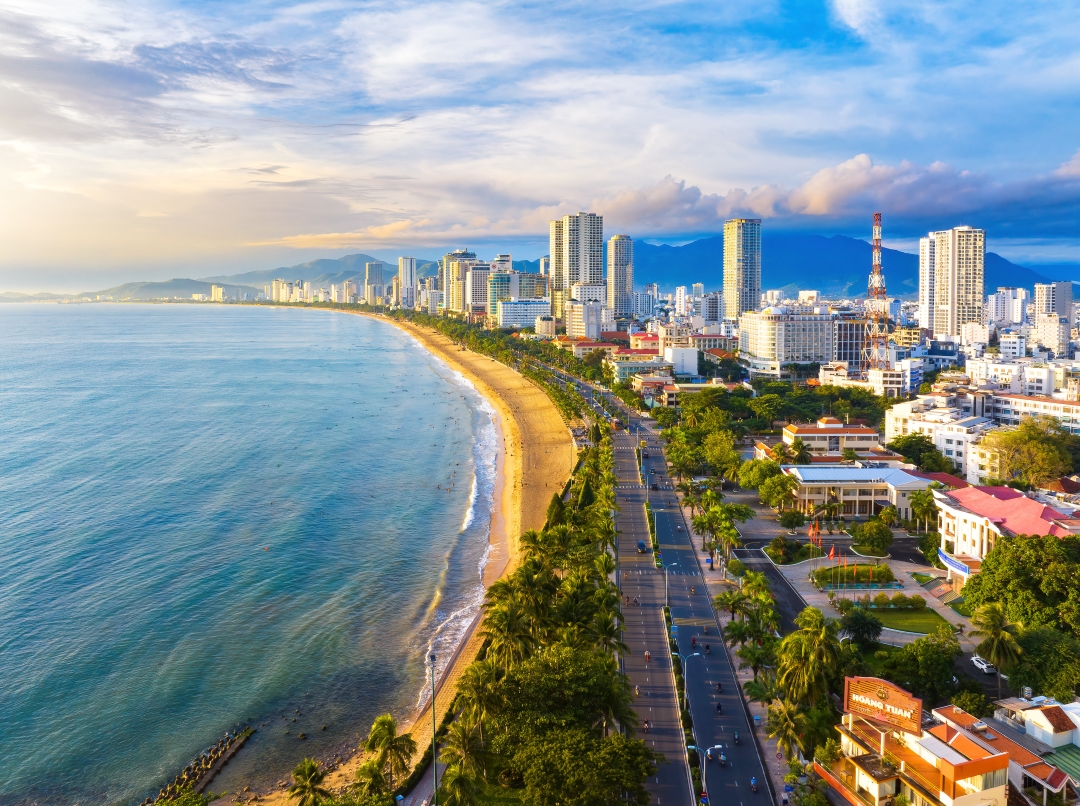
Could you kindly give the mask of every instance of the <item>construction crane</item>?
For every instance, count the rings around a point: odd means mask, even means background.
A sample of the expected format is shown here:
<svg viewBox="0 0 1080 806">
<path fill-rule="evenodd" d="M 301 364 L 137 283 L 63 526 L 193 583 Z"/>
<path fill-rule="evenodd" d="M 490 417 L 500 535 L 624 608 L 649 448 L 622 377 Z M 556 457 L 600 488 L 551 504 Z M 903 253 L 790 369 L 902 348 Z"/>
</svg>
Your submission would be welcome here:
<svg viewBox="0 0 1080 806">
<path fill-rule="evenodd" d="M 864 371 L 889 368 L 888 349 L 888 323 L 889 315 L 885 281 L 881 259 L 881 213 L 875 212 L 873 218 L 872 245 L 872 270 L 869 276 L 865 314 L 866 323 L 863 356 Z"/>
</svg>

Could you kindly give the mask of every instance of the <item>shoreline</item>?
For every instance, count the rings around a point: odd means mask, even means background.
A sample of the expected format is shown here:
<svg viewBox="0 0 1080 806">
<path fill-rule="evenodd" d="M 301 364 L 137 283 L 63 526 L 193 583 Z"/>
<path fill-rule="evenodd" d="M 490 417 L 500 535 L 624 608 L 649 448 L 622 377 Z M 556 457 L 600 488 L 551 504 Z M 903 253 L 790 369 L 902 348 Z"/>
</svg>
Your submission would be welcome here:
<svg viewBox="0 0 1080 806">
<path fill-rule="evenodd" d="M 484 588 L 516 569 L 519 559 L 518 538 L 523 531 L 542 528 L 552 492 L 561 492 L 574 467 L 577 451 L 566 424 L 546 394 L 516 371 L 490 358 L 459 347 L 443 335 L 408 322 L 366 312 L 338 311 L 347 314 L 369 317 L 390 324 L 416 340 L 423 348 L 462 376 L 493 408 L 497 439 L 496 472 L 489 536 L 489 553 L 482 579 Z M 462 636 L 452 656 L 438 677 L 434 706 L 440 722 L 456 693 L 456 680 L 475 658 L 482 644 L 478 629 L 482 620 L 479 612 Z M 399 733 L 410 733 L 417 744 L 416 763 L 431 742 L 431 702 L 399 724 Z M 334 790 L 352 782 L 363 755 L 357 748 L 326 776 L 325 784 Z M 258 796 L 258 803 L 285 806 L 290 802 L 284 788 L 278 788 Z M 240 801 L 247 793 L 230 793 L 215 802 Z"/>
</svg>

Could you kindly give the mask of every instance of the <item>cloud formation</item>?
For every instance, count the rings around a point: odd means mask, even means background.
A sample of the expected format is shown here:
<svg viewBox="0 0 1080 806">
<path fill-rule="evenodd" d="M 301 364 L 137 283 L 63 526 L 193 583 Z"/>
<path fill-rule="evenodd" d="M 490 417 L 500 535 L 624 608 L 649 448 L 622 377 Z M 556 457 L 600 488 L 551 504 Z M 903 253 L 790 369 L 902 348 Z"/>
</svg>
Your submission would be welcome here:
<svg viewBox="0 0 1080 806">
<path fill-rule="evenodd" d="M 585 208 L 605 213 L 607 230 L 663 240 L 716 232 L 726 216 L 753 214 L 777 227 L 845 231 L 879 209 L 898 237 L 962 221 L 986 227 L 991 238 L 1078 243 L 1080 154 L 1074 114 L 1080 87 L 1080 19 L 1064 0 L 1031 7 L 1002 2 L 833 0 L 823 7 L 776 1 L 736 11 L 720 3 L 649 0 L 598 4 L 391 0 L 216 4 L 80 0 L 47 6 L 25 0 L 0 0 L 0 287 L 34 285 L 17 279 L 34 270 L 162 273 L 252 268 L 344 249 L 544 240 L 548 218 Z"/>
</svg>

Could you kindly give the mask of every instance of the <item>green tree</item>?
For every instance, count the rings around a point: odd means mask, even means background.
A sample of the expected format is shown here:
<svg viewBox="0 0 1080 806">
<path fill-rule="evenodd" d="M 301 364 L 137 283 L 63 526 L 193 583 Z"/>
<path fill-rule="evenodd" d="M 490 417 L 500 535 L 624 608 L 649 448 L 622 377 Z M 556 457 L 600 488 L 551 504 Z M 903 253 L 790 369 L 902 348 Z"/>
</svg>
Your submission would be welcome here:
<svg viewBox="0 0 1080 806">
<path fill-rule="evenodd" d="M 852 448 L 843 448 L 841 455 L 842 462 L 854 462 L 859 459 L 858 452 Z"/>
<path fill-rule="evenodd" d="M 790 475 L 782 473 L 770 477 L 761 483 L 758 489 L 759 496 L 765 504 L 778 509 L 783 509 L 785 505 L 794 500 L 799 486 L 798 480 Z"/>
<path fill-rule="evenodd" d="M 959 643 L 951 628 L 941 627 L 937 632 L 916 640 L 897 651 L 885 655 L 882 660 L 883 677 L 923 698 L 928 707 L 943 701 L 955 690 L 953 664 L 961 652 Z"/>
<path fill-rule="evenodd" d="M 786 510 L 780 516 L 779 521 L 782 526 L 793 532 L 805 523 L 805 516 L 797 510 Z"/>
<path fill-rule="evenodd" d="M 360 765 L 356 772 L 355 783 L 357 791 L 362 795 L 366 796 L 383 795 L 389 792 L 386 777 L 383 772 L 382 766 L 377 758 L 370 758 Z"/>
<path fill-rule="evenodd" d="M 753 399 L 749 403 L 751 410 L 759 417 L 767 421 L 770 429 L 779 415 L 783 407 L 783 400 L 779 395 L 773 394 L 766 394 Z"/>
<path fill-rule="evenodd" d="M 1080 639 L 1069 633 L 1061 632 L 1049 626 L 1024 631 L 1016 638 L 1021 650 L 1020 659 L 1009 672 L 1010 682 L 1015 691 L 1027 685 L 1034 693 L 1052 697 L 1062 702 L 1070 702 L 1075 699 L 1080 683 Z"/>
<path fill-rule="evenodd" d="M 886 525 L 879 520 L 871 520 L 861 525 L 855 531 L 855 542 L 859 545 L 881 554 L 885 553 L 892 544 L 893 540 L 893 533 Z"/>
<path fill-rule="evenodd" d="M 561 495 L 558 493 L 553 493 L 546 515 L 546 526 L 550 527 L 563 521 L 563 515 L 565 508 Z"/>
<path fill-rule="evenodd" d="M 1036 487 L 1069 472 L 1073 466 L 1070 450 L 1078 441 L 1057 419 L 1048 415 L 1022 417 L 1020 424 L 1014 429 L 997 429 L 987 434 L 979 446 L 993 454 L 1000 476 L 1008 480 L 1017 479 Z"/>
<path fill-rule="evenodd" d="M 877 518 L 884 524 L 890 528 L 896 524 L 898 519 L 898 514 L 896 508 L 892 506 L 887 506 L 882 509 Z"/>
<path fill-rule="evenodd" d="M 705 460 L 710 466 L 715 474 L 723 474 L 734 462 L 741 462 L 741 456 L 736 446 L 734 434 L 728 430 L 720 430 L 709 434 L 703 441 L 703 452 Z"/>
<path fill-rule="evenodd" d="M 477 733 L 458 719 L 449 725 L 442 743 L 439 760 L 449 768 L 452 767 L 470 777 L 475 778 L 486 775 L 483 744 Z"/>
<path fill-rule="evenodd" d="M 989 603 L 981 606 L 975 611 L 971 619 L 972 627 L 968 633 L 969 637 L 982 639 L 976 647 L 976 652 L 982 657 L 990 661 L 997 668 L 998 696 L 1001 697 L 1001 669 L 1013 666 L 1019 659 L 1022 651 L 1016 639 L 1017 626 L 1009 621 L 1004 607 L 999 603 Z"/>
<path fill-rule="evenodd" d="M 401 780 L 408 774 L 411 759 L 416 751 L 416 745 L 410 734 L 398 734 L 396 722 L 391 714 L 387 714 L 376 718 L 370 730 L 364 748 L 367 752 L 374 752 L 379 765 L 386 773 L 391 791 L 395 788 L 395 775 Z"/>
<path fill-rule="evenodd" d="M 779 747 L 788 759 L 793 759 L 796 749 L 805 749 L 802 744 L 806 726 L 806 716 L 797 705 L 789 701 L 779 700 L 768 706 L 766 732 L 769 738 L 776 739 Z"/>
<path fill-rule="evenodd" d="M 937 506 L 931 490 L 927 489 L 912 492 L 909 497 L 913 515 L 922 522 L 927 530 L 931 521 L 936 523 L 937 513 Z"/>
<path fill-rule="evenodd" d="M 980 719 L 993 716 L 994 706 L 981 690 L 964 689 L 958 692 L 950 698 L 950 703 L 960 708 L 970 714 Z"/>
<path fill-rule="evenodd" d="M 876 643 L 880 636 L 883 629 L 883 625 L 880 619 L 871 612 L 861 607 L 855 607 L 842 617 L 841 624 L 842 628 L 850 637 L 855 642 L 864 650 Z"/>
<path fill-rule="evenodd" d="M 827 618 L 816 608 L 806 607 L 796 619 L 797 630 L 784 637 L 777 651 L 777 682 L 786 699 L 799 705 L 812 706 L 823 700 L 828 695 L 828 682 L 837 667 L 839 651 L 838 631 L 839 626 L 836 620 Z"/>
<path fill-rule="evenodd" d="M 529 615 L 517 602 L 511 601 L 503 603 L 489 604 L 481 633 L 484 638 L 489 641 L 488 656 L 503 669 L 510 669 L 525 660 L 532 652 L 534 645 L 533 624 L 530 620 Z"/>
<path fill-rule="evenodd" d="M 292 774 L 293 782 L 287 790 L 290 798 L 297 801 L 298 806 L 317 806 L 331 797 L 331 793 L 323 784 L 325 774 L 313 758 L 305 758 L 297 765 Z"/>
<path fill-rule="evenodd" d="M 524 802 L 530 806 L 622 806 L 626 803 L 647 806 L 650 799 L 644 784 L 645 780 L 656 773 L 659 757 L 638 740 L 629 739 L 618 733 L 600 740 L 581 728 L 526 743 L 514 756 L 514 766 L 521 771 L 525 783 Z"/>
<path fill-rule="evenodd" d="M 440 795 L 438 802 L 447 806 L 474 806 L 478 801 L 480 790 L 480 781 L 479 776 L 460 767 L 451 765 L 446 770 L 440 782 Z"/>
<path fill-rule="evenodd" d="M 902 455 L 906 461 L 916 464 L 921 470 L 929 472 L 950 472 L 953 468 L 953 464 L 944 457 L 929 437 L 920 432 L 916 432 L 898 437 L 888 443 L 886 447 Z"/>
<path fill-rule="evenodd" d="M 973 608 L 995 602 L 1001 602 L 1009 622 L 1022 623 L 1028 629 L 1050 626 L 1080 635 L 1080 592 L 1076 583 L 1080 576 L 1080 536 L 998 536 L 993 549 L 984 558 L 979 574 L 974 575 L 964 587 L 965 600 Z"/>
</svg>

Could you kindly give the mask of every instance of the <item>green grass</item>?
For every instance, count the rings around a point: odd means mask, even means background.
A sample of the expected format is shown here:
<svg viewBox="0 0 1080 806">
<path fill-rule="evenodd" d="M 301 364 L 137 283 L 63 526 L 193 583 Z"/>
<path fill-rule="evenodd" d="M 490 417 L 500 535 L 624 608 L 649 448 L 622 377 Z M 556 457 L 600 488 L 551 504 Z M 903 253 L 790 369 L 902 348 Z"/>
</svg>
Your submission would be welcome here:
<svg viewBox="0 0 1080 806">
<path fill-rule="evenodd" d="M 918 584 L 923 585 L 936 577 L 932 575 L 915 572 L 911 574 L 912 577 Z"/>
<path fill-rule="evenodd" d="M 882 552 L 865 546 L 853 545 L 851 549 L 861 555 L 881 558 L 888 557 L 888 552 Z"/>
<path fill-rule="evenodd" d="M 973 611 L 963 598 L 961 598 L 951 602 L 949 605 L 953 610 L 964 617 L 971 618 L 973 614 Z"/>
<path fill-rule="evenodd" d="M 862 660 L 869 667 L 871 676 L 882 676 L 883 670 L 883 661 L 875 657 L 875 653 L 879 651 L 885 652 L 891 655 L 899 652 L 901 648 L 883 644 L 874 644 L 869 649 L 862 651 Z"/>
<path fill-rule="evenodd" d="M 929 608 L 925 610 L 901 610 L 897 611 L 873 609 L 871 612 L 880 619 L 883 625 L 888 628 L 911 632 L 928 634 L 934 632 L 941 626 L 948 626 L 951 630 L 953 626 L 935 611 Z"/>
</svg>

